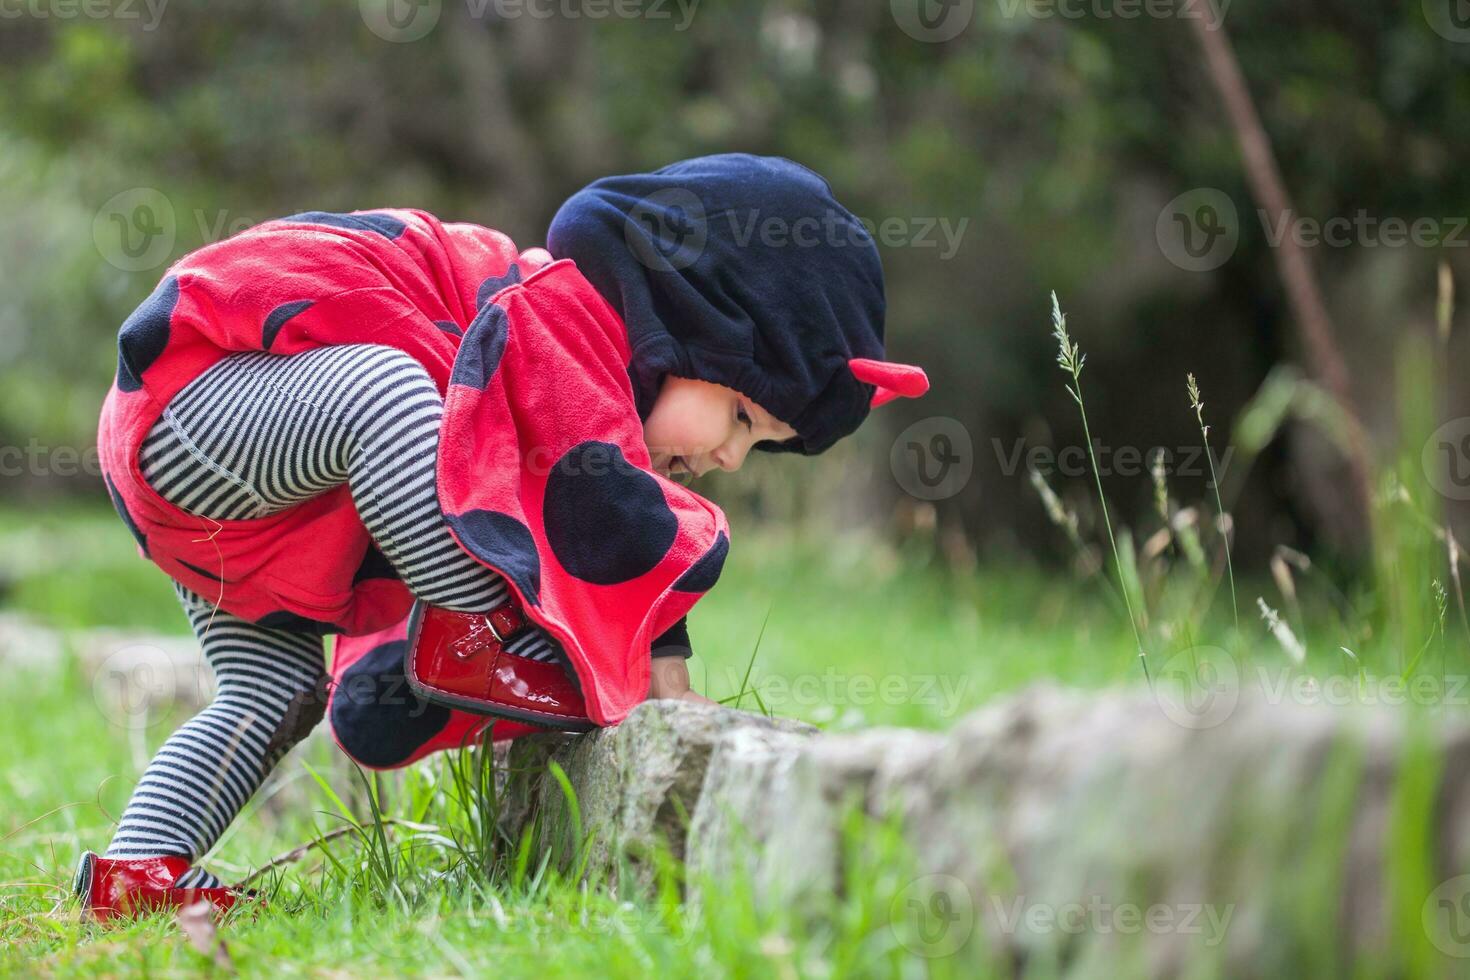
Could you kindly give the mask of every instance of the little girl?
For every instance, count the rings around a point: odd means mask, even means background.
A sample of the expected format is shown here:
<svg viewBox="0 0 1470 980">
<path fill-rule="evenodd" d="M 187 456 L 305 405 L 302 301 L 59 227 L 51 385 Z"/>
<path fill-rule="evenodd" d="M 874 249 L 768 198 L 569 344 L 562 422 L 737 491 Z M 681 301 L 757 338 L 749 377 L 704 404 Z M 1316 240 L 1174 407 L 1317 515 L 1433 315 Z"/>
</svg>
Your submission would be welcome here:
<svg viewBox="0 0 1470 980">
<path fill-rule="evenodd" d="M 85 908 L 100 919 L 202 899 L 228 909 L 236 894 L 194 862 L 213 845 L 282 756 L 323 718 L 330 690 L 338 742 L 369 765 L 402 764 L 464 736 L 441 706 L 383 695 L 383 679 L 403 676 L 405 618 L 414 600 L 461 613 L 523 612 L 525 627 L 505 637 L 499 671 L 563 669 L 581 692 L 592 724 L 615 724 L 643 697 L 703 699 L 689 689 L 686 613 L 717 578 L 729 544 L 723 512 L 670 477 L 739 468 L 750 449 L 815 455 L 858 427 L 872 406 L 928 388 L 921 369 L 883 361 L 884 293 L 878 251 L 864 228 L 815 173 L 788 160 L 733 154 L 688 160 L 649 174 L 603 178 L 571 197 L 552 220 L 545 249 L 519 250 L 501 233 L 412 211 L 310 212 L 268 223 L 184 257 L 120 329 L 117 376 L 102 409 L 98 441 L 109 494 L 144 555 L 168 573 L 218 682 L 213 702 L 166 740 L 144 773 L 104 855 L 84 853 L 75 884 Z M 373 697 L 348 697 L 353 672 L 369 679 Z M 330 684 L 321 636 L 339 636 Z"/>
</svg>

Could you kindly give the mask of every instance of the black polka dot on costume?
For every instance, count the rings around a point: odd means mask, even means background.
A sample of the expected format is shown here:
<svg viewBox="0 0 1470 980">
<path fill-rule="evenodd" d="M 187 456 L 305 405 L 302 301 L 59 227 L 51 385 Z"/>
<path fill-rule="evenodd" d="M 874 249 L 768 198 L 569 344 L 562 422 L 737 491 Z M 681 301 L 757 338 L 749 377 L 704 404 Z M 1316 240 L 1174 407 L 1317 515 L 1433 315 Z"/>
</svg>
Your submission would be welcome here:
<svg viewBox="0 0 1470 980">
<path fill-rule="evenodd" d="M 540 560 L 531 531 L 525 524 L 508 514 L 490 510 L 473 510 L 457 515 L 445 515 L 447 522 L 462 545 L 472 555 L 493 568 L 515 584 L 531 605 L 539 604 Z"/>
<path fill-rule="evenodd" d="M 493 376 L 504 353 L 508 337 L 509 325 L 507 313 L 503 307 L 492 304 L 484 308 L 470 324 L 456 353 L 450 383 L 468 386 L 483 391 Z"/>
<path fill-rule="evenodd" d="M 401 577 L 391 563 L 374 544 L 369 543 L 363 559 L 354 575 L 353 584 L 372 579 L 384 579 L 397 580 Z"/>
<path fill-rule="evenodd" d="M 314 300 L 301 300 L 283 304 L 275 308 L 267 317 L 262 330 L 262 350 L 269 350 L 281 329 L 287 321 L 314 305 Z"/>
<path fill-rule="evenodd" d="M 402 235 L 407 226 L 403 221 L 386 214 L 372 212 L 360 214 L 348 214 L 314 211 L 308 211 L 289 216 L 281 220 L 285 221 L 315 224 L 346 229 L 370 231 L 378 233 L 391 240 L 396 239 Z"/>
<path fill-rule="evenodd" d="M 278 610 L 267 614 L 256 621 L 257 625 L 289 632 L 320 636 L 324 636 L 343 632 L 339 625 L 329 622 L 311 619 L 289 611 Z"/>
<path fill-rule="evenodd" d="M 337 680 L 330 707 L 332 728 L 341 747 L 359 763 L 376 768 L 386 768 L 401 764 L 446 726 L 451 716 L 449 709 L 423 700 L 408 687 L 404 673 L 406 642 L 400 640 L 378 645 L 345 670 Z"/>
<path fill-rule="evenodd" d="M 477 290 L 476 309 L 481 308 L 498 292 L 508 286 L 520 283 L 522 279 L 522 272 L 518 264 L 513 262 L 506 273 L 500 276 L 492 276 L 483 281 Z"/>
<path fill-rule="evenodd" d="M 171 317 L 178 302 L 180 293 L 177 276 L 167 276 L 149 297 L 126 319 L 119 332 L 118 343 L 119 351 L 116 384 L 119 390 L 126 392 L 138 391 L 142 386 L 142 375 L 163 352 L 169 340 Z"/>
<path fill-rule="evenodd" d="M 463 331 L 458 325 L 451 321 L 441 320 L 434 322 L 435 326 L 444 332 L 456 337 L 463 337 Z"/>
<path fill-rule="evenodd" d="M 729 541 L 727 535 L 721 530 L 715 542 L 695 564 L 691 566 L 672 586 L 676 590 L 685 592 L 702 593 L 708 591 L 717 581 L 728 553 Z"/>
<path fill-rule="evenodd" d="M 145 554 L 148 554 L 146 538 L 128 511 L 124 502 L 110 476 L 104 473 L 103 477 L 106 488 L 112 503 L 119 516 Z"/>
<path fill-rule="evenodd" d="M 632 580 L 652 570 L 666 555 L 677 534 L 678 523 L 655 476 L 629 463 L 616 444 L 589 440 L 571 448 L 553 465 L 544 494 L 544 517 L 547 540 L 560 563 L 574 577 L 597 584 L 610 585 Z"/>
</svg>

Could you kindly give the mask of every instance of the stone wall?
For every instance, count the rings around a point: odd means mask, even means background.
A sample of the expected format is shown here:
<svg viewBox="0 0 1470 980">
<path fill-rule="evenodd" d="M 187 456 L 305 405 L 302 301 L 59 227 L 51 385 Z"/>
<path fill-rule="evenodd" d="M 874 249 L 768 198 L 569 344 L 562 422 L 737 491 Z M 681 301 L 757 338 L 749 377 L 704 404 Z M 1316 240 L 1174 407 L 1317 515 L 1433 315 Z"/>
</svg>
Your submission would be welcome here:
<svg viewBox="0 0 1470 980">
<path fill-rule="evenodd" d="M 686 862 L 692 902 L 723 880 L 739 880 L 767 907 L 817 909 L 847 886 L 842 828 L 855 808 L 901 839 L 905 877 L 891 909 L 895 938 L 917 957 L 951 957 L 1023 972 L 1028 963 L 1054 963 L 1062 976 L 1155 975 L 1193 975 L 1205 964 L 1227 976 L 1302 976 L 1426 957 L 1447 975 L 1469 975 L 1470 915 L 1470 728 L 1445 721 L 1417 724 L 1392 710 L 1273 704 L 1260 697 L 1240 697 L 1225 715 L 1181 717 L 1144 691 L 1084 692 L 1038 687 L 974 713 L 947 733 L 883 730 L 823 735 L 799 724 L 680 702 L 647 702 L 619 727 L 582 736 L 534 736 L 511 748 L 505 830 L 517 836 L 537 815 L 553 835 L 566 833 L 570 819 L 565 791 L 546 772 L 550 759 L 562 766 L 578 799 L 582 832 L 594 839 L 585 870 L 619 889 L 638 889 L 652 877 L 649 855 L 660 850 Z"/>
</svg>

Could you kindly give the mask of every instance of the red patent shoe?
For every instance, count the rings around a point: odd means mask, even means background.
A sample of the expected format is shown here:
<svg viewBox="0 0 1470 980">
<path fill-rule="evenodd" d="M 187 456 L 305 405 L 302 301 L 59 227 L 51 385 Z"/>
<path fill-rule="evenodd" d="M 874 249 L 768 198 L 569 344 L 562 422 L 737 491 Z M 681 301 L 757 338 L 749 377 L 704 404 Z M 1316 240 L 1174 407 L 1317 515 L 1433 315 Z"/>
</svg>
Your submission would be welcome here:
<svg viewBox="0 0 1470 980">
<path fill-rule="evenodd" d="M 558 664 L 524 658 L 504 650 L 505 643 L 529 625 L 513 595 L 506 603 L 488 613 L 458 613 L 419 601 L 414 604 L 408 627 L 408 649 L 405 672 L 410 688 L 424 700 L 467 711 L 567 731 L 588 731 L 595 727 L 586 712 L 583 696 Z"/>
<path fill-rule="evenodd" d="M 202 901 L 209 902 L 219 915 L 233 907 L 240 894 L 227 887 L 176 888 L 172 885 L 191 865 L 187 857 L 167 856 L 137 859 L 109 859 L 88 851 L 81 856 L 74 883 L 74 892 L 82 903 L 83 913 L 101 921 L 130 918 L 144 912 L 168 908 L 179 908 Z"/>
</svg>

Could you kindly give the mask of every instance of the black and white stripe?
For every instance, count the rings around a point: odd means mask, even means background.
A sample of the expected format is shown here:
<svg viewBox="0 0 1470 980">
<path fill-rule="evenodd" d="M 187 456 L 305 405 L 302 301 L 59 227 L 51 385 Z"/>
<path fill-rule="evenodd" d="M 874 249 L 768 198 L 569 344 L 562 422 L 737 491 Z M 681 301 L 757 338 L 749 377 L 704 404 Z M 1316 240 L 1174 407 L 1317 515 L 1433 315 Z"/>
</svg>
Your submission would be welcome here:
<svg viewBox="0 0 1470 980">
<path fill-rule="evenodd" d="M 271 514 L 347 482 L 359 514 L 375 542 L 415 596 L 442 607 L 467 612 L 487 611 L 504 601 L 509 589 L 503 578 L 466 554 L 453 539 L 438 507 L 435 479 L 442 400 L 431 377 L 418 361 L 397 348 L 366 344 L 323 347 L 292 355 L 246 353 L 229 356 L 178 392 L 148 435 L 140 452 L 140 465 L 148 482 L 166 499 L 192 513 L 219 520 L 255 518 Z M 560 645 L 541 629 L 532 627 L 511 641 L 509 651 L 538 660 L 558 660 Z"/>
<path fill-rule="evenodd" d="M 276 738 L 294 701 L 324 697 L 325 673 L 321 639 L 309 635 L 268 629 L 235 617 L 176 583 L 176 590 L 218 684 L 213 702 L 172 734 L 150 762 L 122 816 L 106 855 L 118 859 L 180 854 L 194 861 L 208 851 L 289 747 Z M 219 883 L 210 873 L 194 867 L 176 882 L 180 887 L 208 887 Z"/>
</svg>

